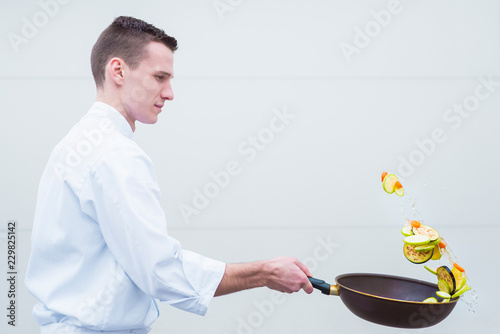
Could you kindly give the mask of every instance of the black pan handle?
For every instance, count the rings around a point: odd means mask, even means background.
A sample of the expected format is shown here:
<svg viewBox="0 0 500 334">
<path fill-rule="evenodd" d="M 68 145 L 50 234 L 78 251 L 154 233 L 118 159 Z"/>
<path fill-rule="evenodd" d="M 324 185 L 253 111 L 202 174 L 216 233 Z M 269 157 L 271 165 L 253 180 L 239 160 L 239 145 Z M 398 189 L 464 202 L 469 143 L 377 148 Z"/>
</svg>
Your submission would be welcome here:
<svg viewBox="0 0 500 334">
<path fill-rule="evenodd" d="M 313 287 L 319 290 L 324 294 L 329 295 L 338 295 L 338 290 L 336 285 L 331 285 L 322 280 L 315 278 L 311 277 L 307 277 L 311 283 Z"/>
</svg>

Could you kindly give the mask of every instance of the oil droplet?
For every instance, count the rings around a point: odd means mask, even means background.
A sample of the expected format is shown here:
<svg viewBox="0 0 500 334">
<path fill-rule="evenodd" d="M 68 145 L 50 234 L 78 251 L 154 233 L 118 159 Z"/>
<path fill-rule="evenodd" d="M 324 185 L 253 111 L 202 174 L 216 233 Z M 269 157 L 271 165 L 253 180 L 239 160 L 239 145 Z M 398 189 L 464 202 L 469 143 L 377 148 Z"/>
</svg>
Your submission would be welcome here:
<svg viewBox="0 0 500 334">
<path fill-rule="evenodd" d="M 471 290 L 471 291 L 461 296 L 459 300 L 460 301 L 464 303 L 468 306 L 468 312 L 474 313 L 475 315 L 478 302 L 478 298 L 476 290 Z"/>
</svg>

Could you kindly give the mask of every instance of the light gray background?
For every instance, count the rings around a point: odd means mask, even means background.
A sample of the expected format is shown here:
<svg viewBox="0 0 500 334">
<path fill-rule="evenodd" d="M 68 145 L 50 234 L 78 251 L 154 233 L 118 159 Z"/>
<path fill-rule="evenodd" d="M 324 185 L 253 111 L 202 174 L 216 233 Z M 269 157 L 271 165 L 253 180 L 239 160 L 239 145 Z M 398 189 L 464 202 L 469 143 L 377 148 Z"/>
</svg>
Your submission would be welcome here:
<svg viewBox="0 0 500 334">
<path fill-rule="evenodd" d="M 498 322 L 498 289 L 499 262 L 497 247 L 500 188 L 499 165 L 500 47 L 499 0 L 402 1 L 383 27 L 374 19 L 390 6 L 391 1 L 305 1 L 175 0 L 109 1 L 1 0 L 0 5 L 0 100 L 0 145 L 0 272 L 6 273 L 6 227 L 8 219 L 18 220 L 18 312 L 16 329 L 6 325 L 6 279 L 0 279 L 0 333 L 37 333 L 39 328 L 30 315 L 35 301 L 24 288 L 23 277 L 30 250 L 29 241 L 39 179 L 52 148 L 88 109 L 96 97 L 89 64 L 90 49 L 101 31 L 118 15 L 131 15 L 153 23 L 178 39 L 180 47 L 175 56 L 174 101 L 167 104 L 156 126 L 139 125 L 134 138 L 155 162 L 170 233 L 182 241 L 185 248 L 228 262 L 250 261 L 282 255 L 294 256 L 309 264 L 315 276 L 334 282 L 335 276 L 349 272 L 376 272 L 435 280 L 422 266 L 413 265 L 403 257 L 400 229 L 404 222 L 400 208 L 412 219 L 412 203 L 424 221 L 439 230 L 453 248 L 479 297 L 473 314 L 462 301 L 442 324 L 414 332 L 495 333 Z M 152 333 L 407 333 L 412 332 L 375 325 L 353 316 L 337 297 L 301 293 L 282 296 L 278 303 L 269 289 L 257 289 L 215 299 L 204 318 L 161 305 L 161 317 L 154 323 Z M 211 182 L 210 171 L 220 171 L 232 160 L 239 162 L 242 171 L 188 222 L 180 215 L 180 205 L 192 205 L 194 189 L 201 189 Z M 274 110 L 286 110 L 295 117 L 251 162 L 237 148 L 269 126 Z M 410 161 L 413 171 L 401 177 L 407 193 L 402 199 L 384 193 L 379 179 L 382 170 L 399 173 L 402 158 Z M 446 120 L 450 107 L 474 101 L 475 91 L 488 92 L 481 80 L 496 82 L 491 91 L 460 124 Z M 348 60 L 341 51 L 341 45 L 353 45 L 363 29 L 371 29 L 369 42 Z M 443 142 L 422 147 L 436 131 L 442 131 Z M 24 34 L 30 37 L 15 48 L 8 37 Z M 27 21 L 40 27 L 28 34 Z M 264 312 L 256 305 L 275 303 Z M 226 4 L 223 14 L 213 5 Z"/>
</svg>

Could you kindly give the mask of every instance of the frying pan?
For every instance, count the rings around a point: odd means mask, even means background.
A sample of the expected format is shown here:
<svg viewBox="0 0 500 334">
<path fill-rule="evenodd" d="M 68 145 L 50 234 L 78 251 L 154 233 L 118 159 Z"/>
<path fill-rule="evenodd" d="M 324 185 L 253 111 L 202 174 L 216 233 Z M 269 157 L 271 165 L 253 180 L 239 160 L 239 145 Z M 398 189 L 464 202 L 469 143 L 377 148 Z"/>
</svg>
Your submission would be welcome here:
<svg viewBox="0 0 500 334">
<path fill-rule="evenodd" d="M 351 312 L 365 320 L 382 325 L 401 328 L 422 328 L 432 326 L 444 320 L 451 312 L 456 305 L 459 297 L 444 303 L 422 303 L 424 299 L 435 296 L 438 289 L 437 285 L 419 280 L 396 276 L 378 274 L 353 273 L 336 276 L 336 285 L 331 285 L 322 280 L 311 277 L 309 279 L 313 287 L 328 295 L 337 295 Z"/>
</svg>

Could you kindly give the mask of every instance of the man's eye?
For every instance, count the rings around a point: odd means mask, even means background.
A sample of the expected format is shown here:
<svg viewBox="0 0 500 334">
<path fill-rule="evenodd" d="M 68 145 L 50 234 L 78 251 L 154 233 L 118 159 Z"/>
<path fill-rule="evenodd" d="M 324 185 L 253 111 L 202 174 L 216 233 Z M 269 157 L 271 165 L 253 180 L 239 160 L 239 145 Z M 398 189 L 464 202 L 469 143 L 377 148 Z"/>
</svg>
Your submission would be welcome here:
<svg viewBox="0 0 500 334">
<path fill-rule="evenodd" d="M 158 81 L 163 81 L 164 79 L 164 77 L 160 75 L 157 75 L 155 76 Z"/>
</svg>

